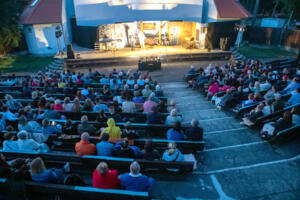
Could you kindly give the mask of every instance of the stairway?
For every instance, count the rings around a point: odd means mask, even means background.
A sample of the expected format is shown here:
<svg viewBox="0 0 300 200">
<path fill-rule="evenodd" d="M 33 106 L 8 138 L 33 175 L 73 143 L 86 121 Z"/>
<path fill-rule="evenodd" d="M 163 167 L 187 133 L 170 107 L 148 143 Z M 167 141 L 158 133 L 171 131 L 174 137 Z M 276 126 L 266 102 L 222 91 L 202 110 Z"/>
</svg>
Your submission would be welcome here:
<svg viewBox="0 0 300 200">
<path fill-rule="evenodd" d="M 300 168 L 299 164 L 300 158 L 300 140 L 291 141 L 287 143 L 279 145 L 272 145 L 267 142 L 262 140 L 259 136 L 259 132 L 240 125 L 240 120 L 236 119 L 232 114 L 217 110 L 215 106 L 204 98 L 204 96 L 197 91 L 187 88 L 187 84 L 183 82 L 161 83 L 166 96 L 176 101 L 179 112 L 183 114 L 183 123 L 188 124 L 192 119 L 197 118 L 204 130 L 205 150 L 196 154 L 198 162 L 198 169 L 194 171 L 193 175 L 187 176 L 180 182 L 172 183 L 163 181 L 158 183 L 160 188 L 168 187 L 168 192 L 163 190 L 159 191 L 159 195 L 171 199 L 176 196 L 176 199 L 226 199 L 230 200 L 235 199 L 297 199 L 300 189 Z"/>
<path fill-rule="evenodd" d="M 48 70 L 48 69 L 53 72 L 58 71 L 63 71 L 64 69 L 64 60 L 65 59 L 61 58 L 56 57 L 52 62 L 45 67 L 46 70 Z"/>
</svg>

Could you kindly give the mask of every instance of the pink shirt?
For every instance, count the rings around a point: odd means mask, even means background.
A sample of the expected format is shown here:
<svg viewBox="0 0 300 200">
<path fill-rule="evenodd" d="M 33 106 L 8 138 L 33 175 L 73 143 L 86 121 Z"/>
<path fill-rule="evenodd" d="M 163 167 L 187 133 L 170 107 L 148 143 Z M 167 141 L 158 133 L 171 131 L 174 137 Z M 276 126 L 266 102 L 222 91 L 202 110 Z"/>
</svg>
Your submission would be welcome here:
<svg viewBox="0 0 300 200">
<path fill-rule="evenodd" d="M 55 104 L 53 107 L 54 110 L 58 111 L 62 111 L 63 109 L 63 105 L 61 104 Z"/>
<path fill-rule="evenodd" d="M 147 112 L 148 113 L 152 112 L 152 108 L 153 106 L 157 106 L 157 103 L 153 101 L 149 100 L 145 102 L 143 108 L 144 108 L 144 112 Z"/>
</svg>

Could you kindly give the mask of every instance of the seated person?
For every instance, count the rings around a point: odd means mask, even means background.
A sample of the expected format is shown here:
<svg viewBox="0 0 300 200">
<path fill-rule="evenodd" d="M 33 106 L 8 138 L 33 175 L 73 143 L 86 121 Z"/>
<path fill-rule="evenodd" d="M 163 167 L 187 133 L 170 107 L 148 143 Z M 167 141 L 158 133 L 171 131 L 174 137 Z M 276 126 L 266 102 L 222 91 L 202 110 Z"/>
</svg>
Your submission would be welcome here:
<svg viewBox="0 0 300 200">
<path fill-rule="evenodd" d="M 191 127 L 187 128 L 185 132 L 186 139 L 192 141 L 202 141 L 203 139 L 203 128 L 199 127 L 199 121 L 195 119 L 194 118 L 191 122 Z"/>
<path fill-rule="evenodd" d="M 87 132 L 91 134 L 91 135 L 95 135 L 96 131 L 95 127 L 91 124 L 88 123 L 88 117 L 85 115 L 84 114 L 81 118 L 81 122 L 82 123 L 78 124 L 77 129 L 78 133 L 81 134 L 85 132 Z"/>
<path fill-rule="evenodd" d="M 255 109 L 251 110 L 251 111 L 248 116 L 247 116 L 243 118 L 243 122 L 241 122 L 242 125 L 253 126 L 256 121 L 257 118 L 264 116 L 263 110 L 264 106 L 263 104 L 259 104 Z"/>
<path fill-rule="evenodd" d="M 149 98 L 144 104 L 143 109 L 144 107 L 144 112 L 148 113 L 152 112 L 152 108 L 153 106 L 157 106 L 157 104 L 154 100 L 154 96 L 152 95 L 150 95 Z"/>
<path fill-rule="evenodd" d="M 184 159 L 182 153 L 178 150 L 180 149 L 177 149 L 176 143 L 172 142 L 171 141 L 168 145 L 168 150 L 165 151 L 162 157 L 162 160 L 170 162 L 183 161 Z"/>
<path fill-rule="evenodd" d="M 31 161 L 30 166 L 29 164 L 30 168 L 31 177 L 34 182 L 47 183 L 63 183 L 64 178 L 66 173 L 70 172 L 70 164 L 67 162 L 64 166 L 64 168 L 58 169 L 52 168 L 47 170 L 43 161 L 40 157 L 38 157 Z"/>
<path fill-rule="evenodd" d="M 160 155 L 158 151 L 155 149 L 154 149 L 153 145 L 152 140 L 148 140 L 145 142 L 144 149 L 142 151 L 142 158 L 146 160 L 158 160 L 160 159 Z"/>
<path fill-rule="evenodd" d="M 142 93 L 143 97 L 148 98 L 152 92 L 152 90 L 150 88 L 149 84 L 146 84 L 144 90 L 143 88 Z"/>
<path fill-rule="evenodd" d="M 274 112 L 282 110 L 284 107 L 285 106 L 283 101 L 281 99 L 281 95 L 278 93 L 274 95 L 275 99 L 274 103 L 273 101 Z"/>
<path fill-rule="evenodd" d="M 215 93 L 219 92 L 219 85 L 217 81 L 215 81 L 211 83 L 208 89 L 207 97 L 209 98 L 213 96 Z"/>
<path fill-rule="evenodd" d="M 98 112 L 102 110 L 104 110 L 104 112 L 108 112 L 108 108 L 106 104 L 105 105 L 100 97 L 97 97 L 96 100 L 96 104 L 93 109 L 94 112 Z"/>
<path fill-rule="evenodd" d="M 17 120 L 17 116 L 13 113 L 12 113 L 8 107 L 9 106 L 3 105 L 3 113 L 2 113 L 4 121 L 5 120 L 13 121 Z"/>
<path fill-rule="evenodd" d="M 300 87 L 299 78 L 297 77 L 295 77 L 289 85 L 283 89 L 282 93 L 284 93 L 291 92 L 296 90 Z"/>
<path fill-rule="evenodd" d="M 101 142 L 100 142 L 96 144 L 97 154 L 99 156 L 113 156 L 114 145 L 109 142 L 109 135 L 107 133 L 103 133 L 101 136 Z"/>
<path fill-rule="evenodd" d="M 83 186 L 87 185 L 85 184 L 83 179 L 79 174 L 71 173 L 72 174 L 68 174 L 65 178 L 64 181 L 64 185 L 75 186 Z"/>
<path fill-rule="evenodd" d="M 109 113 L 107 117 L 109 118 L 113 118 L 115 122 L 122 122 L 122 118 L 121 118 L 120 114 L 117 113 L 115 107 L 114 106 L 110 106 L 109 109 Z"/>
<path fill-rule="evenodd" d="M 18 140 L 16 141 L 17 145 L 17 149 L 14 150 L 33 151 L 38 151 L 43 149 L 42 145 L 36 142 L 32 139 L 29 139 L 29 135 L 28 134 L 26 131 L 20 131 L 17 136 L 18 136 Z"/>
<path fill-rule="evenodd" d="M 272 100 L 266 100 L 265 105 L 262 111 L 264 115 L 264 116 L 269 115 L 273 113 L 274 113 L 274 107 L 272 103 Z"/>
<path fill-rule="evenodd" d="M 81 141 L 77 143 L 76 142 L 75 148 L 75 152 L 76 150 L 77 155 L 81 156 L 86 155 L 96 155 L 96 148 L 95 144 L 89 142 L 89 134 L 87 132 L 83 132 L 85 133 L 82 133 L 81 137 Z"/>
<path fill-rule="evenodd" d="M 167 112 L 169 112 L 169 113 L 174 109 L 176 109 L 178 112 L 178 109 L 176 107 L 176 101 L 172 99 L 170 102 L 170 103 L 167 108 Z"/>
<path fill-rule="evenodd" d="M 116 170 L 110 170 L 106 162 L 100 162 L 95 170 L 94 169 L 93 176 L 93 187 L 97 188 L 106 189 L 120 189 L 120 181 L 118 177 L 118 171 Z"/>
<path fill-rule="evenodd" d="M 73 135 L 77 133 L 76 127 L 73 126 L 72 122 L 73 121 L 69 119 L 67 120 L 66 120 L 65 124 L 62 129 L 62 134 L 71 135 Z"/>
<path fill-rule="evenodd" d="M 254 94 L 252 93 L 251 92 L 248 96 L 248 100 L 246 100 L 242 102 L 242 106 L 245 107 L 250 105 L 254 103 L 255 103 L 254 100 Z"/>
<path fill-rule="evenodd" d="M 163 95 L 163 92 L 160 85 L 156 85 L 155 88 L 155 96 L 160 97 L 164 96 Z"/>
<path fill-rule="evenodd" d="M 300 103 L 300 87 L 296 89 L 294 94 L 292 94 L 292 95 L 288 101 L 287 104 L 290 105 L 295 105 Z"/>
<path fill-rule="evenodd" d="M 147 113 L 147 119 L 146 123 L 149 124 L 163 124 L 160 113 L 159 114 L 157 106 L 153 106 L 152 108 L 152 112 L 151 113 Z"/>
<path fill-rule="evenodd" d="M 235 105 L 240 103 L 242 100 L 244 96 L 244 94 L 242 86 L 239 86 L 236 91 L 235 90 L 232 94 L 232 98 L 233 97 L 229 104 L 233 106 L 235 106 Z"/>
<path fill-rule="evenodd" d="M 134 158 L 136 157 L 134 151 L 129 146 L 128 140 L 122 140 L 120 146 L 121 147 L 115 147 L 114 152 L 113 150 L 113 154 L 115 157 L 126 158 Z"/>
<path fill-rule="evenodd" d="M 134 102 L 132 100 L 131 102 L 131 97 L 128 95 L 127 94 L 126 99 L 122 104 L 122 112 L 129 113 L 135 113 L 136 111 L 136 106 Z"/>
<path fill-rule="evenodd" d="M 101 132 L 101 134 L 106 133 L 108 133 L 110 138 L 114 139 L 118 139 L 121 138 L 122 133 L 120 128 L 119 127 L 115 125 L 115 120 L 113 118 L 109 118 L 107 122 L 108 127 L 104 128 Z"/>
<path fill-rule="evenodd" d="M 61 133 L 61 128 L 60 130 L 59 125 L 56 125 L 55 121 L 54 123 L 53 121 L 51 125 L 50 122 L 46 117 L 42 122 L 42 132 L 47 139 L 50 135 L 56 135 L 60 133 Z"/>
<path fill-rule="evenodd" d="M 180 121 L 179 123 L 178 121 L 173 124 L 173 128 L 169 129 L 167 132 L 167 139 L 170 140 L 179 141 L 184 140 L 184 133 L 181 127 Z"/>
<path fill-rule="evenodd" d="M 17 142 L 16 141 L 17 139 L 16 135 L 10 132 L 8 132 L 4 134 L 3 139 L 4 140 L 2 144 L 4 152 L 5 151 L 11 151 L 18 150 Z"/>
<path fill-rule="evenodd" d="M 122 138 L 126 138 L 130 140 L 131 139 L 135 139 L 139 137 L 135 130 L 135 128 L 134 130 L 131 126 L 131 122 L 129 121 L 127 121 L 124 126 L 124 129 L 122 129 Z"/>
<path fill-rule="evenodd" d="M 141 192 L 148 192 L 151 188 L 153 184 L 154 180 L 153 179 L 141 174 L 140 171 L 140 166 L 138 162 L 136 161 L 134 161 L 130 166 L 130 173 L 126 173 L 119 176 L 120 182 L 121 180 L 121 185 L 127 190 Z"/>
<path fill-rule="evenodd" d="M 271 122 L 264 125 L 261 131 L 261 136 L 263 139 L 267 139 L 271 137 L 276 136 L 277 133 L 283 130 L 290 128 L 292 125 L 292 115 L 290 111 L 287 111 L 283 113 L 283 117 L 279 119 L 275 122 Z"/>
<path fill-rule="evenodd" d="M 175 123 L 176 122 L 181 122 L 182 120 L 183 119 L 179 116 L 178 115 L 177 111 L 178 110 L 175 109 L 171 110 L 169 117 L 168 115 L 165 122 L 165 125 L 171 125 Z"/>
</svg>

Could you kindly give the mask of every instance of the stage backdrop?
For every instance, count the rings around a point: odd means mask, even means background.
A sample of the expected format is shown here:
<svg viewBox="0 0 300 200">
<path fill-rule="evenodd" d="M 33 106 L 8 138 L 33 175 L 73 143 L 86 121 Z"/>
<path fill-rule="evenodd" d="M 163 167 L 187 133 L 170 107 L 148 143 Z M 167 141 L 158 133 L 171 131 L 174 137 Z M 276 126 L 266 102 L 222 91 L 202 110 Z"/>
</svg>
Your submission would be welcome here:
<svg viewBox="0 0 300 200">
<path fill-rule="evenodd" d="M 205 47 L 211 49 L 219 49 L 220 47 L 220 39 L 223 38 L 228 38 L 228 43 L 229 41 L 230 46 L 233 46 L 237 35 L 237 31 L 235 31 L 235 24 L 239 22 L 240 21 L 228 21 L 226 22 L 221 22 L 209 23 L 208 26 L 206 38 L 205 43 Z"/>
</svg>

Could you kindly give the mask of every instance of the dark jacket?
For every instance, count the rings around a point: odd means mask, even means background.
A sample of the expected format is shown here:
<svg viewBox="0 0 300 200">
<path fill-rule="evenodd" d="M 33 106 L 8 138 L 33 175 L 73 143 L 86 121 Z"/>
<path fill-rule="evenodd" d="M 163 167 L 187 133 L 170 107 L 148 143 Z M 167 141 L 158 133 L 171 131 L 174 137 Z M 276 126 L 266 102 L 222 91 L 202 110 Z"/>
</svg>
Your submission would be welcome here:
<svg viewBox="0 0 300 200">
<path fill-rule="evenodd" d="M 150 124 L 163 124 L 161 117 L 159 113 L 157 113 L 151 112 L 153 113 L 148 113 L 147 116 L 147 122 L 145 123 Z"/>
<path fill-rule="evenodd" d="M 202 141 L 203 139 L 203 129 L 200 127 L 189 127 L 191 128 L 187 128 L 185 134 L 187 138 L 187 140 L 194 141 Z"/>
</svg>

